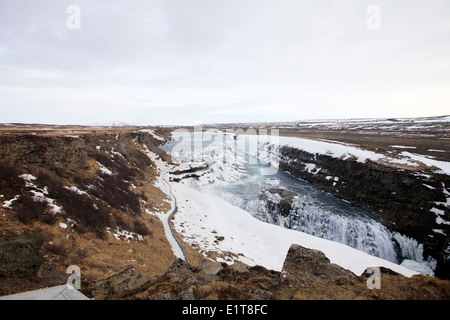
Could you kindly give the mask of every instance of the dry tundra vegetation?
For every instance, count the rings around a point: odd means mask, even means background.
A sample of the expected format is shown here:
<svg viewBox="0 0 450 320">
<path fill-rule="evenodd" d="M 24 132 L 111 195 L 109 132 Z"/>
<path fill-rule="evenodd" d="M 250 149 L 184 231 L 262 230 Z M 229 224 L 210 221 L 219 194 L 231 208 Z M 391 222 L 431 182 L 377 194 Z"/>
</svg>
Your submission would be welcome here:
<svg viewBox="0 0 450 320">
<path fill-rule="evenodd" d="M 159 276 L 175 259 L 159 219 L 150 213 L 167 211 L 168 207 L 163 193 L 153 185 L 156 173 L 154 165 L 142 151 L 144 143 L 150 150 L 158 151 L 157 146 L 159 141 L 144 133 L 133 133 L 134 130 L 84 129 L 81 134 L 73 134 L 73 129 L 64 128 L 48 131 L 37 128 L 27 128 L 26 132 L 2 130 L 0 148 L 1 161 L 0 168 L 0 260 L 0 294 L 8 294 L 40 287 L 59 284 L 67 278 L 65 271 L 69 265 L 79 265 L 85 282 L 110 276 L 130 267 L 147 276 Z"/>
<path fill-rule="evenodd" d="M 367 276 L 356 277 L 345 270 L 331 266 L 323 254 L 297 248 L 287 259 L 282 273 L 240 264 L 229 266 L 205 262 L 202 255 L 195 248 L 183 243 L 181 235 L 176 235 L 185 248 L 190 264 L 176 259 L 166 238 L 161 220 L 152 213 L 168 212 L 170 206 L 166 195 L 153 184 L 157 175 L 156 166 L 144 152 L 146 147 L 170 163 L 170 158 L 157 147 L 162 141 L 136 128 L 97 128 L 29 125 L 0 127 L 0 296 L 65 283 L 67 277 L 66 270 L 69 265 L 80 265 L 82 277 L 82 292 L 96 299 L 449 299 L 450 281 L 421 276 L 408 279 L 388 271 L 383 273 L 383 291 L 368 290 L 365 283 Z M 168 140 L 170 131 L 160 128 L 154 128 L 156 134 Z"/>
</svg>

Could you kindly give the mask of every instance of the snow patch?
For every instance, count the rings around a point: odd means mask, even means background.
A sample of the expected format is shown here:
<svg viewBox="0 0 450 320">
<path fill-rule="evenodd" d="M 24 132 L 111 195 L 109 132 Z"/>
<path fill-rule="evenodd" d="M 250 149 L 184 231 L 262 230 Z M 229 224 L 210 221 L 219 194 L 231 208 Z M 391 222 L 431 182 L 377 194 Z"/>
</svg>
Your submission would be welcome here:
<svg viewBox="0 0 450 320">
<path fill-rule="evenodd" d="M 26 181 L 34 180 L 38 179 L 36 177 L 30 174 L 23 174 L 19 176 L 21 178 Z"/>
<path fill-rule="evenodd" d="M 450 175 L 450 162 L 441 161 L 437 160 L 431 159 L 427 157 L 414 154 L 404 151 L 405 152 L 401 152 L 401 155 L 405 156 L 415 161 L 421 162 L 422 163 L 430 167 L 435 167 L 439 169 L 445 174 Z"/>
<path fill-rule="evenodd" d="M 111 175 L 113 175 L 113 172 L 106 167 L 104 165 L 97 161 L 98 164 L 101 172 L 104 174 Z"/>
<path fill-rule="evenodd" d="M 316 165 L 312 163 L 309 163 L 305 164 L 305 170 L 310 173 L 316 173 L 318 171 Z"/>
<path fill-rule="evenodd" d="M 89 195 L 87 192 L 83 191 L 78 188 L 74 186 L 64 186 L 64 188 L 69 190 L 80 195 L 86 195 L 90 196 Z"/>
<path fill-rule="evenodd" d="M 140 129 L 142 130 L 138 130 L 138 132 L 143 132 L 148 133 L 154 138 L 160 141 L 165 141 L 165 138 L 160 136 L 155 133 L 153 129 Z"/>
<path fill-rule="evenodd" d="M 107 231 L 108 233 L 113 235 L 117 240 L 125 240 L 129 242 L 135 240 L 141 241 L 143 240 L 143 236 L 136 233 L 125 230 L 120 228 L 112 229 L 109 227 L 108 226 Z"/>
<path fill-rule="evenodd" d="M 60 214 L 64 212 L 63 207 L 55 203 L 55 200 L 48 197 L 42 192 L 34 190 L 32 190 L 33 195 L 33 200 L 36 202 L 42 202 L 47 204 L 50 208 L 50 212 L 53 214 Z"/>
<path fill-rule="evenodd" d="M 442 210 L 434 207 L 429 211 L 436 214 L 436 223 L 439 224 L 445 224 L 450 225 L 450 222 L 443 219 L 441 216 L 445 216 L 445 212 Z"/>
<path fill-rule="evenodd" d="M 409 146 L 393 145 L 392 145 L 388 147 L 395 148 L 410 149 L 415 149 L 418 147 Z"/>
<path fill-rule="evenodd" d="M 11 208 L 12 203 L 20 198 L 20 195 L 16 195 L 15 197 L 9 200 L 4 201 L 3 206 L 1 207 L 7 208 Z"/>
</svg>

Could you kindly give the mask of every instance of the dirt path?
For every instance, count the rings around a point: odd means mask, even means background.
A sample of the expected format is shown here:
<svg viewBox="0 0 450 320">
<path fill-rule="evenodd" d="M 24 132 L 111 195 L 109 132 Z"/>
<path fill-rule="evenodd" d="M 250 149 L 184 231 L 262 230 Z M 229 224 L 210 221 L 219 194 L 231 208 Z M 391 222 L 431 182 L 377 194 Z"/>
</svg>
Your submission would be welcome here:
<svg viewBox="0 0 450 320">
<path fill-rule="evenodd" d="M 171 222 L 170 224 L 171 217 L 178 211 L 176 199 L 172 192 L 171 185 L 161 176 L 161 180 L 166 187 L 167 187 L 165 191 L 169 196 L 172 199 L 171 204 L 171 209 L 165 214 L 160 216 L 160 218 L 163 223 L 164 227 L 166 231 L 166 236 L 168 240 L 172 246 L 172 250 L 174 251 L 175 256 L 189 262 L 185 251 L 183 247 L 178 240 L 176 236 L 175 229 L 174 231 Z"/>
</svg>

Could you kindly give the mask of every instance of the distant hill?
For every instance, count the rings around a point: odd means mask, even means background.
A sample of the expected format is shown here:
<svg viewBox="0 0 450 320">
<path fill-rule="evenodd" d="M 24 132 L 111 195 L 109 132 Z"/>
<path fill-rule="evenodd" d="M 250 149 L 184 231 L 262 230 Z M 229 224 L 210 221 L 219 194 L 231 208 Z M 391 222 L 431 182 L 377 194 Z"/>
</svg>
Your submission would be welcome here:
<svg viewBox="0 0 450 320">
<path fill-rule="evenodd" d="M 111 121 L 109 122 L 96 122 L 88 124 L 88 126 L 99 127 L 134 127 L 135 125 L 123 122 L 124 121 Z"/>
</svg>

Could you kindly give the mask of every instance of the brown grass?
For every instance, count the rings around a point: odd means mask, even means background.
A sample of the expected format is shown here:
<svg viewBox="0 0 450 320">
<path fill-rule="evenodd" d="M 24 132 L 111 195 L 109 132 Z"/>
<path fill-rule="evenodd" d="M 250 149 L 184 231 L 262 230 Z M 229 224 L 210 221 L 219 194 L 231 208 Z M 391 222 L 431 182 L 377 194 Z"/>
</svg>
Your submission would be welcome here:
<svg viewBox="0 0 450 320">
<path fill-rule="evenodd" d="M 165 236 L 163 225 L 159 219 L 145 211 L 147 208 L 150 212 L 161 211 L 165 212 L 170 208 L 170 204 L 164 201 L 167 197 L 164 193 L 152 184 L 156 175 L 154 167 L 149 166 L 142 169 L 140 173 L 135 175 L 133 183 L 138 188 L 130 190 L 146 202 L 140 201 L 140 211 L 137 215 L 129 216 L 129 212 L 109 207 L 100 199 L 92 197 L 92 201 L 105 210 L 112 217 L 119 217 L 129 225 L 128 231 L 134 231 L 146 236 L 143 241 L 136 241 L 118 240 L 112 235 L 106 232 L 104 240 L 89 230 L 83 233 L 76 232 L 70 225 L 64 215 L 58 218 L 52 226 L 37 219 L 24 224 L 17 219 L 15 206 L 10 209 L 1 207 L 2 202 L 11 198 L 5 190 L 0 190 L 0 194 L 5 194 L 5 198 L 0 198 L 0 227 L 1 231 L 0 240 L 14 239 L 22 235 L 35 235 L 45 240 L 43 248 L 47 261 L 52 261 L 56 268 L 51 272 L 65 274 L 66 268 L 74 263 L 80 267 L 84 281 L 88 281 L 106 278 L 131 266 L 135 268 L 137 272 L 152 277 L 160 276 L 175 260 L 171 247 Z M 73 169 L 70 176 L 78 176 L 86 179 L 98 176 L 99 168 L 97 160 L 89 156 L 83 169 Z M 36 174 L 44 168 L 30 166 L 23 172 Z M 23 182 L 20 178 L 21 189 L 14 190 L 14 195 L 28 191 Z M 61 181 L 63 185 L 80 187 L 74 181 L 66 179 Z M 60 221 L 66 223 L 68 228 L 64 229 L 59 226 Z M 8 288 L 4 287 L 4 293 L 8 294 Z M 10 174 L 6 167 L 4 175 Z M 17 175 L 14 168 L 13 177 Z M 50 135 L 57 135 L 53 131 Z M 131 130 L 122 130 L 127 133 Z M 14 134 L 22 134 L 18 131 Z M 2 130 L 4 135 L 6 130 Z M 9 184 L 4 186 L 9 188 Z"/>
<path fill-rule="evenodd" d="M 291 287 L 284 287 L 274 294 L 274 298 L 280 300 L 376 300 L 432 300 L 441 299 L 448 300 L 450 297 L 450 282 L 436 278 L 424 276 L 415 276 L 411 278 L 383 274 L 381 280 L 381 289 L 368 289 L 364 277 L 360 283 L 353 285 L 333 285 L 325 287 L 304 288 L 298 289 Z"/>
</svg>

